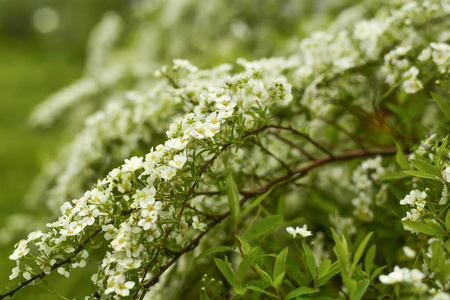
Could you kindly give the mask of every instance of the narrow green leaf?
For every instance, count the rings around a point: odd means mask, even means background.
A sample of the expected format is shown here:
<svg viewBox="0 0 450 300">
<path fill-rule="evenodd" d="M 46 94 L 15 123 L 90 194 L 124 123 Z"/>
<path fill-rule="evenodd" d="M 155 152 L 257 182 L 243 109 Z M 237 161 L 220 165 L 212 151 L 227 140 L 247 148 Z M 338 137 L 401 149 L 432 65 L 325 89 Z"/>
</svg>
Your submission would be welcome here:
<svg viewBox="0 0 450 300">
<path fill-rule="evenodd" d="M 348 250 L 345 243 L 343 243 L 332 227 L 331 229 L 332 233 L 335 243 L 334 252 L 335 252 L 341 266 L 341 270 L 347 274 L 348 274 L 348 263 L 349 259 L 348 254 Z M 345 239 L 345 237 L 342 238 Z"/>
<path fill-rule="evenodd" d="M 412 159 L 411 162 L 415 168 L 422 172 L 432 176 L 440 177 L 440 174 L 437 168 L 433 165 L 423 160 L 416 159 Z"/>
<path fill-rule="evenodd" d="M 401 221 L 404 225 L 412 229 L 425 234 L 433 236 L 442 237 L 446 235 L 445 231 L 442 228 L 442 227 L 435 223 L 427 222 L 429 223 L 424 223 L 408 220 L 404 220 L 406 221 Z"/>
<path fill-rule="evenodd" d="M 320 289 L 315 289 L 307 287 L 300 287 L 288 293 L 284 299 L 285 300 L 286 300 L 298 297 L 299 296 L 307 294 L 315 293 L 320 291 Z"/>
<path fill-rule="evenodd" d="M 230 264 L 227 259 L 227 257 L 225 257 L 225 261 L 221 259 L 217 258 L 214 258 L 214 260 L 217 266 L 221 272 L 222 274 L 228 282 L 228 283 L 234 287 L 237 286 L 239 286 L 238 282 L 235 279 L 235 275 L 233 269 L 232 269 Z"/>
<path fill-rule="evenodd" d="M 235 286 L 233 286 L 233 288 L 237 295 L 244 295 L 247 289 L 247 287 Z"/>
<path fill-rule="evenodd" d="M 240 215 L 240 217 L 244 216 L 245 215 L 251 210 L 257 206 L 269 195 L 272 190 L 270 190 L 264 194 L 260 196 L 247 207 L 244 209 Z"/>
<path fill-rule="evenodd" d="M 366 246 L 370 239 L 373 234 L 373 232 L 370 232 L 364 239 L 360 244 L 357 249 L 354 256 L 350 271 L 350 276 L 352 275 L 354 270 L 360 259 L 364 251 Z"/>
<path fill-rule="evenodd" d="M 273 282 L 271 278 L 268 273 L 263 270 L 256 264 L 255 263 L 255 267 L 257 271 L 261 278 L 268 282 L 271 286 Z"/>
<path fill-rule="evenodd" d="M 249 253 L 250 249 L 251 248 L 249 243 L 242 237 L 237 235 L 234 236 L 238 239 L 238 240 L 240 243 L 242 247 L 242 249 L 245 255 L 247 255 Z"/>
<path fill-rule="evenodd" d="M 260 248 L 256 247 L 245 256 L 241 262 L 238 269 L 237 276 L 237 280 L 242 283 L 242 280 L 250 267 L 254 264 L 255 260 L 256 260 L 259 249 Z"/>
<path fill-rule="evenodd" d="M 246 232 L 245 233 L 243 237 L 247 240 L 250 240 L 261 236 L 270 232 L 278 227 L 282 224 L 283 218 L 282 216 L 276 215 L 272 215 L 258 221 Z"/>
<path fill-rule="evenodd" d="M 448 156 L 449 151 L 447 149 L 448 138 L 449 136 L 447 135 L 444 140 L 443 140 L 441 145 L 438 149 L 438 155 L 435 156 L 435 158 L 438 162 L 436 165 L 441 171 L 445 165 L 445 163 L 443 163 L 444 159 L 443 158 Z"/>
<path fill-rule="evenodd" d="M 373 263 L 376 251 L 376 246 L 374 243 L 369 249 L 366 254 L 364 262 L 365 269 L 366 273 L 370 274 L 371 271 L 373 266 Z"/>
<path fill-rule="evenodd" d="M 436 177 L 429 175 L 419 171 L 413 171 L 407 170 L 409 171 L 402 171 L 406 174 L 416 177 L 424 178 L 426 179 L 439 180 Z"/>
<path fill-rule="evenodd" d="M 314 280 L 318 279 L 317 278 L 317 271 L 315 261 L 315 259 L 312 253 L 312 252 L 304 240 L 303 238 L 302 243 L 302 245 L 305 252 L 306 260 L 307 267 Z"/>
<path fill-rule="evenodd" d="M 370 283 L 370 280 L 366 278 L 358 282 L 355 289 L 352 294 L 351 297 L 352 300 L 357 300 L 361 299 Z"/>
<path fill-rule="evenodd" d="M 327 259 L 321 263 L 321 264 L 318 271 L 318 278 L 320 278 L 327 274 L 330 270 L 331 266 L 331 260 Z"/>
<path fill-rule="evenodd" d="M 259 292 L 276 299 L 278 299 L 278 298 L 275 294 L 268 292 L 263 289 L 260 288 L 256 286 L 248 286 L 247 289 Z"/>
<path fill-rule="evenodd" d="M 450 120 L 450 103 L 448 100 L 441 96 L 433 92 L 430 92 L 432 97 L 434 100 L 436 102 L 447 119 Z"/>
<path fill-rule="evenodd" d="M 240 208 L 239 203 L 239 193 L 237 187 L 233 178 L 232 174 L 230 173 L 227 178 L 227 192 L 228 202 L 230 209 L 231 214 L 236 223 L 237 223 L 238 218 L 240 211 L 239 213 Z"/>
<path fill-rule="evenodd" d="M 397 162 L 399 166 L 403 169 L 409 169 L 409 163 L 402 150 L 400 144 L 399 146 L 398 142 L 395 142 L 397 148 L 396 159 Z"/>
<path fill-rule="evenodd" d="M 286 270 L 286 262 L 288 251 L 288 247 L 286 247 L 280 252 L 276 259 L 273 272 L 273 277 L 274 279 L 278 277 L 279 275 L 280 274 L 285 272 Z"/>
<path fill-rule="evenodd" d="M 432 243 L 431 248 L 432 253 L 431 258 L 430 265 L 430 269 L 436 273 L 439 274 L 441 270 L 445 265 L 445 255 L 442 249 L 440 240 L 439 240 Z"/>
<path fill-rule="evenodd" d="M 234 251 L 235 249 L 235 248 L 228 246 L 216 246 L 218 247 L 213 247 L 208 249 L 204 251 L 194 259 L 196 260 L 202 258 L 206 256 L 214 253 L 225 252 Z"/>
<path fill-rule="evenodd" d="M 321 276 L 317 282 L 316 285 L 316 287 L 320 287 L 326 284 L 330 279 L 342 271 L 340 266 L 339 261 L 337 261 L 331 265 L 330 269 L 326 275 Z"/>
<path fill-rule="evenodd" d="M 445 220 L 445 224 L 447 232 L 449 232 L 450 230 L 450 209 L 449 209 L 446 214 Z"/>
<path fill-rule="evenodd" d="M 285 275 L 285 272 L 280 273 L 277 277 L 275 277 L 273 282 L 272 285 L 273 286 L 278 289 L 279 285 L 281 284 L 283 279 Z"/>
<path fill-rule="evenodd" d="M 347 274 L 343 273 L 341 273 L 341 277 L 344 284 L 344 285 L 347 289 L 351 296 L 353 294 L 357 287 L 358 282 L 357 281 L 357 280 L 350 278 Z"/>
<path fill-rule="evenodd" d="M 378 268 L 374 270 L 375 271 L 371 274 L 371 278 L 372 280 L 380 275 L 382 271 L 386 268 L 388 267 L 386 266 L 382 266 Z"/>
<path fill-rule="evenodd" d="M 379 179 L 383 181 L 388 181 L 399 180 L 410 177 L 411 175 L 404 173 L 390 173 L 392 174 L 387 174 L 382 176 L 381 175 Z"/>
</svg>

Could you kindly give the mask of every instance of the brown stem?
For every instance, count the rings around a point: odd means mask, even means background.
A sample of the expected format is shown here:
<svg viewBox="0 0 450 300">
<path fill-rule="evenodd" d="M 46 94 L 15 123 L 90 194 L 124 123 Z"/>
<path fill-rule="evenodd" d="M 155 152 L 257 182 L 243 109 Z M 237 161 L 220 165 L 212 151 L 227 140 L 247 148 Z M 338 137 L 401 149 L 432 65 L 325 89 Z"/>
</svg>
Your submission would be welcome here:
<svg viewBox="0 0 450 300">
<path fill-rule="evenodd" d="M 302 154 L 306 156 L 309 160 L 314 161 L 317 159 L 313 156 L 301 146 L 296 144 L 288 139 L 274 132 L 271 132 L 271 134 L 292 147 L 299 150 Z"/>
<path fill-rule="evenodd" d="M 292 127 L 292 126 L 287 127 L 278 125 L 270 125 L 271 128 L 275 128 L 285 130 L 291 131 L 294 134 L 302 137 L 307 140 L 312 144 L 319 149 L 324 153 L 332 157 L 333 157 L 333 154 L 331 152 L 315 141 L 308 135 L 297 130 L 293 128 Z"/>
<path fill-rule="evenodd" d="M 70 263 L 75 256 L 84 249 L 85 246 L 97 235 L 102 231 L 101 228 L 97 228 L 95 232 L 85 239 L 77 248 L 70 257 L 69 257 L 62 261 L 58 263 L 57 263 L 50 268 L 50 271 L 52 271 L 67 263 Z M 6 297 L 11 297 L 19 290 L 23 288 L 32 282 L 39 278 L 43 278 L 47 276 L 48 274 L 44 272 L 39 273 L 41 274 L 37 274 L 25 281 L 20 283 L 19 286 L 8 292 L 4 294 L 0 294 L 0 299 L 4 299 Z"/>
</svg>

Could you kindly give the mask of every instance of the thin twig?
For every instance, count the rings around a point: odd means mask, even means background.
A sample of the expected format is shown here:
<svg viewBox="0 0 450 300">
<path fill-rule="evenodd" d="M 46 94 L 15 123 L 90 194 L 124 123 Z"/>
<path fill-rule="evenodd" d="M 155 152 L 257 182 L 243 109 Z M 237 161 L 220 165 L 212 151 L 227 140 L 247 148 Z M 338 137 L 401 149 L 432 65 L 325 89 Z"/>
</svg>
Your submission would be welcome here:
<svg viewBox="0 0 450 300">
<path fill-rule="evenodd" d="M 282 136 L 277 133 L 273 132 L 269 133 L 273 135 L 276 137 L 292 147 L 299 150 L 303 154 L 309 159 L 309 160 L 314 161 L 317 159 L 313 156 L 307 151 L 302 147 L 298 145 L 286 138 Z"/>
</svg>

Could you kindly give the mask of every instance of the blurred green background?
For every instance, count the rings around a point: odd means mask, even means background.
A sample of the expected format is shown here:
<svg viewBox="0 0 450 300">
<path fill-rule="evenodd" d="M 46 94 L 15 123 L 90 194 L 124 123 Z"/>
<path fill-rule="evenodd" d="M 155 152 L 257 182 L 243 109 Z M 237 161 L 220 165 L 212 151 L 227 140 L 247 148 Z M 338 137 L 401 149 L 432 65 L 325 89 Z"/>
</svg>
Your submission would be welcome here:
<svg viewBox="0 0 450 300">
<path fill-rule="evenodd" d="M 61 128 L 54 128 L 45 131 L 31 128 L 27 122 L 30 111 L 52 93 L 81 77 L 84 63 L 86 40 L 91 29 L 98 21 L 103 13 L 110 10 L 122 10 L 127 1 L 110 0 L 106 1 L 76 0 L 54 1 L 25 0 L 21 1 L 11 0 L 0 0 L 0 226 L 4 226 L 6 217 L 25 209 L 27 205 L 23 201 L 24 196 L 44 163 L 57 152 L 58 146 L 72 138 L 62 134 Z M 48 276 L 49 287 L 42 283 L 18 292 L 13 299 L 65 299 L 62 295 L 84 296 L 87 288 L 80 289 L 74 282 L 80 283 L 79 278 L 82 274 L 74 272 L 69 280 L 57 275 Z M 38 9 L 43 7 L 53 8 L 59 14 L 59 24 L 54 31 L 47 33 L 39 32 L 33 24 L 33 17 Z M 9 276 L 14 263 L 7 260 L 13 249 L 13 245 L 7 244 L 0 247 L 0 293 L 7 291 L 9 286 Z M 89 277 L 83 280 L 89 287 Z M 57 279 L 58 284 L 50 284 Z"/>
</svg>

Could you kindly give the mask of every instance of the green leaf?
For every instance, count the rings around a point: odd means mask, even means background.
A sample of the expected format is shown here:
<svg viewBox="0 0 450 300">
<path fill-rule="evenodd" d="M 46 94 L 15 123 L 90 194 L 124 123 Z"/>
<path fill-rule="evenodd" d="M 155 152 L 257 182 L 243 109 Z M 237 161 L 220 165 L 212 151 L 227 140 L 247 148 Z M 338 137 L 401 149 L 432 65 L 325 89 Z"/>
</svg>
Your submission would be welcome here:
<svg viewBox="0 0 450 300">
<path fill-rule="evenodd" d="M 370 239 L 373 234 L 373 232 L 370 232 L 359 245 L 355 254 L 353 260 L 350 271 L 350 276 L 352 275 L 354 270 L 360 259 L 363 253 L 366 246 Z"/>
<path fill-rule="evenodd" d="M 233 286 L 233 288 L 236 293 L 236 294 L 240 295 L 244 295 L 247 289 L 247 287 L 235 286 Z"/>
<path fill-rule="evenodd" d="M 407 170 L 409 171 L 402 171 L 406 174 L 416 177 L 418 177 L 427 179 L 438 180 L 436 177 L 429 175 L 426 174 L 422 172 L 418 171 L 411 171 Z"/>
<path fill-rule="evenodd" d="M 339 261 L 337 261 L 331 265 L 330 269 L 326 275 L 321 276 L 317 282 L 315 287 L 319 287 L 324 285 L 334 276 L 338 274 L 341 270 L 340 266 Z"/>
<path fill-rule="evenodd" d="M 239 287 L 239 283 L 235 280 L 235 275 L 230 263 L 228 261 L 227 257 L 225 257 L 225 261 L 221 259 L 217 258 L 213 258 L 217 266 L 218 267 L 222 274 L 228 282 L 228 283 L 234 287 L 237 286 Z"/>
<path fill-rule="evenodd" d="M 357 300 L 361 299 L 370 283 L 370 280 L 366 278 L 358 282 L 356 287 L 351 296 L 351 299 L 353 300 Z"/>
<path fill-rule="evenodd" d="M 307 287 L 300 287 L 288 293 L 284 299 L 285 300 L 286 300 L 298 297 L 299 296 L 307 294 L 315 293 L 320 291 L 320 289 L 315 289 Z"/>
<path fill-rule="evenodd" d="M 381 175 L 379 179 L 383 181 L 387 181 L 400 180 L 411 176 L 411 175 L 403 173 L 390 173 L 392 174 L 387 174 L 382 176 Z"/>
<path fill-rule="evenodd" d="M 281 284 L 283 279 L 285 275 L 285 272 L 280 273 L 275 279 L 274 277 L 274 280 L 272 284 L 272 286 L 273 286 L 278 289 L 279 285 Z"/>
<path fill-rule="evenodd" d="M 449 232 L 450 230 L 450 209 L 449 209 L 446 214 L 445 221 L 446 230 Z"/>
<path fill-rule="evenodd" d="M 244 209 L 240 215 L 240 217 L 244 216 L 245 215 L 251 210 L 257 206 L 269 195 L 272 190 L 270 190 L 264 194 L 260 196 L 247 207 Z"/>
<path fill-rule="evenodd" d="M 403 169 L 409 169 L 409 163 L 402 150 L 400 144 L 399 146 L 398 142 L 395 142 L 397 148 L 396 159 L 397 162 L 399 166 Z"/>
<path fill-rule="evenodd" d="M 412 159 L 411 162 L 415 168 L 416 168 L 420 171 L 427 174 L 428 175 L 439 177 L 441 176 L 440 173 L 437 168 L 433 165 L 423 160 L 416 159 Z"/>
<path fill-rule="evenodd" d="M 259 292 L 271 297 L 276 298 L 274 299 L 278 299 L 278 298 L 275 294 L 268 292 L 263 289 L 260 288 L 256 286 L 248 286 L 247 289 Z"/>
<path fill-rule="evenodd" d="M 327 259 L 321 263 L 321 264 L 318 271 L 318 278 L 320 278 L 327 274 L 329 271 L 331 267 L 331 260 Z"/>
<path fill-rule="evenodd" d="M 382 266 L 376 269 L 375 270 L 371 275 L 371 278 L 372 280 L 380 275 L 382 271 L 386 268 L 388 267 L 386 266 Z"/>
<path fill-rule="evenodd" d="M 341 270 L 346 274 L 348 274 L 348 263 L 349 259 L 347 246 L 345 241 L 345 243 L 344 244 L 345 238 L 344 236 L 342 242 L 341 240 L 334 230 L 335 229 L 331 228 L 332 233 L 335 243 L 334 252 L 335 252 L 341 266 Z"/>
<path fill-rule="evenodd" d="M 445 165 L 443 162 L 444 160 L 443 158 L 448 156 L 449 151 L 447 150 L 448 136 L 448 134 L 443 141 L 441 145 L 438 149 L 438 155 L 436 155 L 434 156 L 437 163 L 434 164 L 437 166 L 441 171 Z"/>
<path fill-rule="evenodd" d="M 376 251 L 376 246 L 374 243 L 369 249 L 366 254 L 364 262 L 365 269 L 366 273 L 370 274 L 371 271 L 373 266 L 373 263 Z"/>
<path fill-rule="evenodd" d="M 228 202 L 230 209 L 231 214 L 236 223 L 237 223 L 240 208 L 239 203 L 239 193 L 237 187 L 233 178 L 232 174 L 230 173 L 227 178 L 227 190 Z"/>
<path fill-rule="evenodd" d="M 234 236 L 238 239 L 238 240 L 240 243 L 242 247 L 242 249 L 245 255 L 247 255 L 249 253 L 250 249 L 251 248 L 249 243 L 242 237 L 237 235 Z"/>
<path fill-rule="evenodd" d="M 245 256 L 241 262 L 238 269 L 237 278 L 238 281 L 241 282 L 248 270 L 254 263 L 257 257 L 257 256 L 259 249 L 257 246 L 256 248 L 252 249 L 252 251 Z"/>
<path fill-rule="evenodd" d="M 218 247 L 213 247 L 208 249 L 204 251 L 198 256 L 194 259 L 196 260 L 202 258 L 206 256 L 214 253 L 225 252 L 234 251 L 235 249 L 235 248 L 228 246 L 216 246 Z"/>
<path fill-rule="evenodd" d="M 288 251 L 288 247 L 286 247 L 280 252 L 276 259 L 273 272 L 273 276 L 274 280 L 282 273 L 284 273 L 286 270 L 286 262 Z"/>
<path fill-rule="evenodd" d="M 439 274 L 441 270 L 445 265 L 445 255 L 442 249 L 440 240 L 439 240 L 432 243 L 431 248 L 432 253 L 431 258 L 430 265 L 430 269 L 436 273 Z"/>
<path fill-rule="evenodd" d="M 270 232 L 278 227 L 282 224 L 283 218 L 282 216 L 276 215 L 272 215 L 260 220 L 257 222 L 249 229 L 245 232 L 244 237 L 246 240 L 250 240 L 261 236 Z"/>
<path fill-rule="evenodd" d="M 351 296 L 355 292 L 358 283 L 357 280 L 350 278 L 347 274 L 341 273 L 342 280 L 345 286 L 350 294 Z"/>
<path fill-rule="evenodd" d="M 448 100 L 441 96 L 433 92 L 430 92 L 432 97 L 434 100 L 436 102 L 447 119 L 450 120 L 450 103 Z"/>
<path fill-rule="evenodd" d="M 445 231 L 442 228 L 442 227 L 435 223 L 431 222 L 424 223 L 408 220 L 404 220 L 406 221 L 401 221 L 404 225 L 412 229 L 425 234 L 432 236 L 442 237 L 446 235 Z"/>
<path fill-rule="evenodd" d="M 266 281 L 267 281 L 271 286 L 273 282 L 271 278 L 268 273 L 263 270 L 256 264 L 255 263 L 255 267 L 258 273 L 262 279 Z"/>
<path fill-rule="evenodd" d="M 302 245 L 305 252 L 306 260 L 307 267 L 314 280 L 318 279 L 317 278 L 317 272 L 316 268 L 315 259 L 310 249 L 303 239 L 302 241 Z"/>
</svg>

